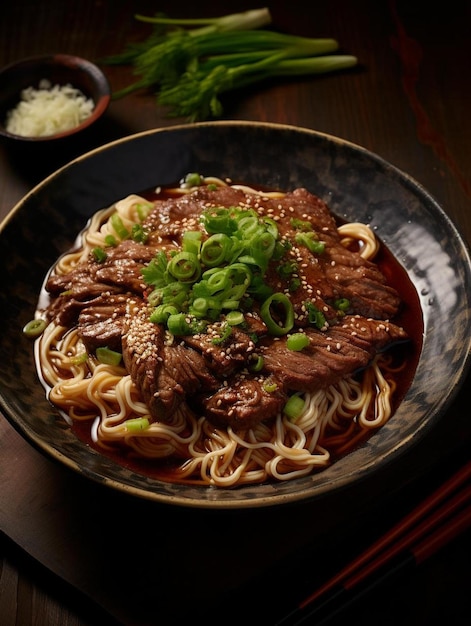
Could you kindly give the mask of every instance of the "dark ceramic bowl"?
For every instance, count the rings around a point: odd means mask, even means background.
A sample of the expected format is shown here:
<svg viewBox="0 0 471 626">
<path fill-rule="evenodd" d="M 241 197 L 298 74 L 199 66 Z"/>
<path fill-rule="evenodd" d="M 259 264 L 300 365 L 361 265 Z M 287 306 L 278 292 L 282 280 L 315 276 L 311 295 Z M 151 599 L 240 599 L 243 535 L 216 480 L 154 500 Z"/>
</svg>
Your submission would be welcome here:
<svg viewBox="0 0 471 626">
<path fill-rule="evenodd" d="M 0 72 L 0 135 L 11 141 L 30 144 L 42 144 L 64 139 L 78 134 L 87 129 L 101 117 L 108 107 L 110 100 L 110 88 L 107 78 L 96 65 L 80 57 L 62 54 L 54 54 L 45 56 L 28 58 L 4 67 Z M 53 85 L 61 85 L 70 84 L 81 91 L 87 98 L 91 98 L 95 104 L 92 114 L 78 126 L 66 131 L 47 136 L 31 137 L 10 133 L 5 128 L 7 113 L 20 102 L 22 90 L 29 87 L 38 88 L 42 79 L 48 80 Z"/>
<path fill-rule="evenodd" d="M 146 132 L 111 143 L 69 163 L 33 189 L 12 211 L 0 228 L 0 261 L 3 276 L 0 297 L 0 407 L 9 420 L 28 441 L 57 462 L 91 480 L 156 502 L 211 509 L 260 507 L 320 499 L 325 495 L 348 494 L 392 465 L 394 474 L 402 459 L 441 423 L 468 370 L 471 344 L 471 267 L 468 249 L 453 224 L 433 198 L 411 178 L 376 155 L 351 143 L 314 131 L 286 126 L 245 122 L 211 122 Z M 32 343 L 22 335 L 22 326 L 32 318 L 45 275 L 60 254 L 68 250 L 91 215 L 128 194 L 171 183 L 192 171 L 285 190 L 303 186 L 324 199 L 341 219 L 369 223 L 409 275 L 420 303 L 423 320 L 423 341 L 415 377 L 394 417 L 362 446 L 320 473 L 283 483 L 220 489 L 170 484 L 139 475 L 96 452 L 77 439 L 45 397 L 35 369 Z"/>
</svg>

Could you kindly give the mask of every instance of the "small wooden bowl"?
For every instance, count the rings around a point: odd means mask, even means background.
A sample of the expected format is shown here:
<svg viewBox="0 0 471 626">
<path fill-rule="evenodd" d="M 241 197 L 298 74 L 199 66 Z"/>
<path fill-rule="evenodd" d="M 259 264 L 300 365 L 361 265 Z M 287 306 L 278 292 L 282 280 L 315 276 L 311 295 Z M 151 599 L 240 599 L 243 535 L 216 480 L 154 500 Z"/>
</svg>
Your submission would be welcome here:
<svg viewBox="0 0 471 626">
<path fill-rule="evenodd" d="M 4 67 L 0 72 L 0 135 L 15 142 L 28 143 L 43 143 L 52 142 L 76 135 L 93 125 L 105 112 L 110 102 L 111 92 L 107 78 L 96 65 L 80 57 L 62 54 L 55 54 L 38 57 L 27 58 Z M 36 137 L 25 136 L 11 133 L 6 130 L 5 125 L 8 111 L 12 110 L 21 101 L 21 93 L 25 88 L 32 87 L 37 89 L 41 80 L 48 80 L 53 85 L 64 85 L 69 84 L 80 91 L 94 102 L 94 108 L 91 115 L 79 125 L 68 130 L 51 135 Z"/>
</svg>

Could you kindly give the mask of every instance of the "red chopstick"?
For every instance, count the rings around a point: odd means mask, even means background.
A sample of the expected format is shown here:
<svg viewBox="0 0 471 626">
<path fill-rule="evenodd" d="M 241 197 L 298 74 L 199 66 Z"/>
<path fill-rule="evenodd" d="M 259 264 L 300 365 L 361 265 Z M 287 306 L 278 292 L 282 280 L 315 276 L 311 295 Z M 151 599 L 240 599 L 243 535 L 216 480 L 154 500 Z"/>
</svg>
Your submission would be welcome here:
<svg viewBox="0 0 471 626">
<path fill-rule="evenodd" d="M 411 563 L 417 565 L 433 554 L 454 537 L 468 528 L 471 524 L 471 484 L 465 485 L 471 476 L 471 461 L 470 461 L 362 553 L 339 572 L 297 605 L 294 610 L 277 623 L 284 626 L 302 623 L 305 619 L 321 612 L 326 612 L 331 605 L 338 607 L 352 596 L 353 592 L 362 588 L 362 594 L 368 589 L 368 580 L 374 575 L 375 586 L 381 578 L 381 573 L 387 575 Z"/>
</svg>

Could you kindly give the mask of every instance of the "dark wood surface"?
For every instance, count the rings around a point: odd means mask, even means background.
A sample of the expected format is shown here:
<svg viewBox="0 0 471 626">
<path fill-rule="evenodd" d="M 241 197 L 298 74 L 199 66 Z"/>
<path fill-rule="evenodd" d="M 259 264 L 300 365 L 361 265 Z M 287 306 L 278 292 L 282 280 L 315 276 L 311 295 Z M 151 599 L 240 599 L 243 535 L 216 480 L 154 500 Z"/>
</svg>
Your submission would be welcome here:
<svg viewBox="0 0 471 626">
<path fill-rule="evenodd" d="M 158 506 L 98 487 L 56 465 L 32 448 L 3 417 L 0 422 L 0 621 L 3 625 L 168 624 L 188 623 L 194 615 L 208 624 L 257 623 L 269 625 L 294 598 L 297 590 L 320 583 L 467 460 L 471 441 L 468 379 L 438 429 L 388 471 L 338 501 L 300 505 L 290 509 L 213 514 Z M 471 3 L 453 1 L 432 6 L 431 2 L 344 0 L 304 3 L 270 2 L 276 29 L 305 36 L 337 38 L 345 52 L 359 57 L 358 69 L 325 77 L 278 80 L 240 91 L 225 99 L 224 118 L 287 123 L 311 128 L 344 138 L 370 149 L 412 176 L 436 198 L 467 240 L 471 243 L 471 39 L 469 30 Z M 139 0 L 19 0 L 2 5 L 0 24 L 0 66 L 31 55 L 53 52 L 73 53 L 95 61 L 148 34 L 148 27 L 133 20 L 134 13 L 151 14 L 159 9 L 173 16 L 215 15 L 264 5 L 253 2 L 198 3 Z M 330 622 L 417 626 L 443 622 L 451 626 L 468 623 L 471 586 L 469 574 L 471 536 L 467 532 L 413 572 L 394 577 Z M 82 150 L 143 130 L 182 122 L 166 118 L 151 94 L 140 93 L 112 103 L 103 122 Z M 45 163 L 18 161 L 4 144 L 0 145 L 0 215 L 1 219 L 34 184 L 72 155 L 60 154 Z M 104 67 L 114 91 L 132 79 L 128 67 Z"/>
</svg>

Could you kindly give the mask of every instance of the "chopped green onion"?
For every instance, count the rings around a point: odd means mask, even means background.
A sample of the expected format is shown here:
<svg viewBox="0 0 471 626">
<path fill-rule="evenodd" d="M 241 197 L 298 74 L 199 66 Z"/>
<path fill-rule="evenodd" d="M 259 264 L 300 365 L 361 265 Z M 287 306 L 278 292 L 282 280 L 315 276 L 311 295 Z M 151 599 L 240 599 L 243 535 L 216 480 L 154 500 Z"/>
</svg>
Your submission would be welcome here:
<svg viewBox="0 0 471 626">
<path fill-rule="evenodd" d="M 308 314 L 309 323 L 314 325 L 321 331 L 326 325 L 326 319 L 324 314 L 316 307 L 310 301 L 306 301 L 304 305 Z"/>
<path fill-rule="evenodd" d="M 208 238 L 203 244 L 201 250 L 201 262 L 208 267 L 217 267 L 224 263 L 229 257 L 232 246 L 232 242 L 229 236 L 223 233 L 215 233 Z"/>
<path fill-rule="evenodd" d="M 191 327 L 186 314 L 182 313 L 178 313 L 176 314 L 172 314 L 168 317 L 167 321 L 167 325 L 168 329 L 173 335 L 180 336 L 187 335 L 191 333 Z"/>
<path fill-rule="evenodd" d="M 305 402 L 303 398 L 297 395 L 292 395 L 288 400 L 285 405 L 283 409 L 283 413 L 293 422 L 297 420 L 303 413 L 304 409 Z"/>
<path fill-rule="evenodd" d="M 259 355 L 252 355 L 252 361 L 255 361 L 254 362 L 250 364 L 249 368 L 251 372 L 258 372 L 262 370 L 264 364 L 264 360 L 263 356 Z"/>
<path fill-rule="evenodd" d="M 287 334 L 293 328 L 294 322 L 294 312 L 292 303 L 286 294 L 278 292 L 273 294 L 262 303 L 260 311 L 260 315 L 265 323 L 270 334 L 277 336 L 281 336 Z M 273 317 L 272 310 L 276 308 L 276 313 L 281 306 L 284 320 L 283 318 L 278 321 L 279 316 Z"/>
<path fill-rule="evenodd" d="M 278 226 L 275 220 L 271 218 L 267 217 L 263 217 L 263 222 L 267 231 L 268 232 L 273 236 L 275 240 L 278 239 L 279 232 L 278 230 Z"/>
<path fill-rule="evenodd" d="M 142 222 L 146 219 L 153 208 L 153 205 L 150 203 L 137 203 L 135 207 L 139 218 L 140 222 Z"/>
<path fill-rule="evenodd" d="M 131 432 L 137 432 L 148 429 L 150 425 L 148 418 L 144 417 L 139 418 L 134 418 L 126 420 L 124 424 L 127 430 Z"/>
<path fill-rule="evenodd" d="M 264 281 L 260 274 L 255 274 L 247 291 L 253 296 L 259 300 L 262 301 L 269 297 L 273 294 L 273 289 L 268 285 Z"/>
<path fill-rule="evenodd" d="M 99 247 L 95 247 L 92 251 L 93 256 L 98 263 L 103 263 L 107 258 L 107 254 L 103 248 Z"/>
<path fill-rule="evenodd" d="M 212 342 L 215 345 L 219 345 L 223 343 L 230 337 L 232 333 L 232 329 L 230 325 L 226 323 L 221 326 L 221 331 L 222 331 L 219 336 L 217 336 L 213 337 Z"/>
<path fill-rule="evenodd" d="M 245 319 L 243 313 L 239 311 L 234 311 L 233 311 L 228 312 L 225 317 L 225 321 L 231 326 L 239 325 L 243 323 Z M 228 308 L 227 306 L 224 308 Z"/>
<path fill-rule="evenodd" d="M 148 232 L 146 231 L 145 230 L 141 224 L 134 224 L 132 227 L 131 234 L 131 238 L 138 243 L 146 243 L 146 242 L 148 238 Z"/>
<path fill-rule="evenodd" d="M 222 233 L 230 235 L 237 230 L 237 222 L 233 219 L 231 210 L 225 207 L 215 207 L 203 212 L 202 217 L 203 224 L 207 232 L 210 234 Z"/>
<path fill-rule="evenodd" d="M 196 254 L 189 252 L 182 251 L 174 256 L 170 261 L 167 268 L 169 273 L 177 279 L 178 281 L 186 283 L 190 282 L 191 283 L 196 282 L 199 278 L 201 274 L 201 267 Z"/>
<path fill-rule="evenodd" d="M 256 265 L 262 269 L 262 271 L 266 271 L 269 262 L 274 251 L 276 242 L 274 236 L 268 231 L 255 236 L 250 243 L 249 250 L 250 254 L 254 259 Z"/>
<path fill-rule="evenodd" d="M 158 294 L 160 294 L 162 304 L 172 304 L 181 310 L 187 304 L 189 296 L 189 284 L 178 281 L 174 281 L 160 289 L 156 290 Z"/>
<path fill-rule="evenodd" d="M 83 364 L 87 362 L 88 360 L 88 355 L 86 351 L 84 351 L 76 355 L 70 359 L 70 361 L 73 365 L 78 366 Z"/>
<path fill-rule="evenodd" d="M 292 274 L 298 272 L 298 267 L 296 261 L 287 261 L 282 263 L 277 266 L 276 270 L 280 277 L 284 280 L 288 279 Z"/>
<path fill-rule="evenodd" d="M 262 387 L 264 391 L 268 393 L 272 393 L 276 391 L 278 388 L 278 384 L 273 381 L 269 380 L 268 380 L 263 383 Z"/>
<path fill-rule="evenodd" d="M 346 312 L 350 307 L 350 301 L 345 298 L 341 298 L 334 301 L 334 308 L 339 311 L 344 312 Z"/>
<path fill-rule="evenodd" d="M 313 232 L 306 233 L 305 231 L 300 233 L 296 234 L 295 241 L 309 249 L 309 251 L 315 254 L 322 254 L 325 249 L 325 243 L 320 241 L 319 240 L 317 234 Z"/>
<path fill-rule="evenodd" d="M 96 356 L 99 362 L 108 365 L 117 366 L 121 363 L 122 357 L 122 353 L 118 352 L 112 350 L 107 347 L 98 347 L 96 350 Z"/>
<path fill-rule="evenodd" d="M 311 222 L 307 220 L 302 220 L 298 218 L 291 218 L 290 220 L 290 224 L 294 229 L 304 231 L 311 231 L 313 227 L 312 226 Z"/>
<path fill-rule="evenodd" d="M 40 318 L 38 318 L 28 322 L 23 329 L 23 333 L 29 338 L 36 338 L 40 336 L 43 332 L 47 325 L 46 321 Z"/>
<path fill-rule="evenodd" d="M 203 184 L 204 180 L 202 176 L 198 173 L 188 173 L 184 178 L 181 183 L 181 188 L 188 188 L 200 186 Z"/>
<path fill-rule="evenodd" d="M 153 311 L 150 316 L 150 322 L 158 324 L 163 323 L 167 323 L 168 317 L 173 314 L 177 314 L 178 310 L 175 306 L 167 304 L 161 304 L 156 307 Z"/>
<path fill-rule="evenodd" d="M 288 349 L 294 351 L 300 351 L 309 345 L 310 342 L 308 337 L 305 333 L 299 332 L 300 333 L 295 333 L 291 335 L 287 338 L 286 344 Z"/>
<path fill-rule="evenodd" d="M 202 232 L 201 231 L 185 231 L 182 236 L 182 251 L 189 252 L 199 256 L 200 253 L 201 246 Z"/>
<path fill-rule="evenodd" d="M 115 237 L 113 235 L 109 234 L 105 236 L 105 244 L 108 246 L 114 247 L 117 246 L 117 241 Z"/>
<path fill-rule="evenodd" d="M 292 293 L 296 291 L 301 285 L 302 284 L 300 279 L 299 277 L 295 277 L 291 279 L 289 283 L 289 291 Z"/>
<path fill-rule="evenodd" d="M 123 240 L 129 238 L 130 234 L 126 227 L 124 225 L 121 218 L 118 213 L 114 213 L 110 219 L 111 225 L 120 239 Z"/>
</svg>

